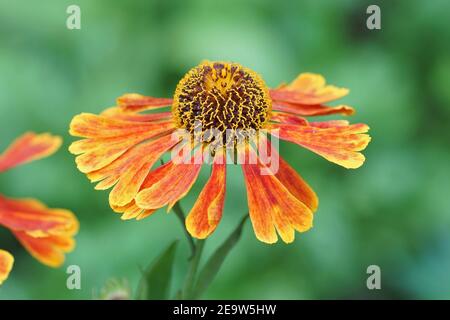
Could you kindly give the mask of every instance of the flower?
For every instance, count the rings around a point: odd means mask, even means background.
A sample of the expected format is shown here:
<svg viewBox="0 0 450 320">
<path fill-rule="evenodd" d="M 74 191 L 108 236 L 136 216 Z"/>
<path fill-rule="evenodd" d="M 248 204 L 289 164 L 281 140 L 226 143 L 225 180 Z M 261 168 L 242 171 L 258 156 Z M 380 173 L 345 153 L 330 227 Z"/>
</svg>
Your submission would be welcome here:
<svg viewBox="0 0 450 320">
<path fill-rule="evenodd" d="M 78 221 L 72 212 L 62 209 L 51 209 L 35 199 L 11 199 L 0 194 L 0 225 L 10 229 L 22 245 L 28 250 L 30 254 L 42 263 L 51 267 L 58 267 L 64 262 L 64 252 L 70 252 L 74 247 L 75 243 L 73 237 L 78 231 Z M 61 146 L 61 138 L 47 134 L 37 134 L 29 132 L 19 137 L 0 157 L 0 173 L 19 165 L 48 156 L 55 152 Z M 6 279 L 13 266 L 14 258 L 10 253 L 4 250 L 0 250 L 0 284 Z"/>
<path fill-rule="evenodd" d="M 126 279 L 121 279 L 111 278 L 113 279 L 108 279 L 104 286 L 101 289 L 99 296 L 93 298 L 100 300 L 130 300 L 132 296 L 130 285 Z"/>
<path fill-rule="evenodd" d="M 276 166 L 272 166 L 273 159 L 278 159 L 276 149 L 259 133 L 266 131 L 275 137 L 295 143 L 316 153 L 328 160 L 347 168 L 359 168 L 366 158 L 359 152 L 369 144 L 368 126 L 364 124 L 349 124 L 345 119 L 320 122 L 309 121 L 304 117 L 336 114 L 349 115 L 354 113 L 353 108 L 343 105 L 332 107 L 323 104 L 345 96 L 349 90 L 325 84 L 323 76 L 309 73 L 301 74 L 289 84 L 270 90 L 258 74 L 236 63 L 205 61 L 188 72 L 178 83 L 173 99 L 151 97 L 133 93 L 119 97 L 116 104 L 99 115 L 83 113 L 74 117 L 70 126 L 70 134 L 84 139 L 74 142 L 69 149 L 75 155 L 78 168 L 93 182 L 98 182 L 95 188 L 99 190 L 112 189 L 109 195 L 109 205 L 125 219 L 143 219 L 165 205 L 170 210 L 174 204 L 186 195 L 198 177 L 204 160 L 189 162 L 172 160 L 158 167 L 154 165 L 167 152 L 178 155 L 182 145 L 192 151 L 192 160 L 207 154 L 213 158 L 211 174 L 186 219 L 186 229 L 196 238 L 206 238 L 215 230 L 222 216 L 226 186 L 226 161 L 233 152 L 237 150 L 237 159 L 252 159 L 256 161 L 240 161 L 244 175 L 250 216 L 256 237 L 267 244 L 278 240 L 277 232 L 285 243 L 293 242 L 295 231 L 304 232 L 312 226 L 313 214 L 318 208 L 318 198 L 311 188 L 287 162 L 280 158 Z M 261 141 L 268 145 L 267 156 L 261 156 Z M 188 141 L 173 133 L 181 130 L 189 137 Z"/>
</svg>

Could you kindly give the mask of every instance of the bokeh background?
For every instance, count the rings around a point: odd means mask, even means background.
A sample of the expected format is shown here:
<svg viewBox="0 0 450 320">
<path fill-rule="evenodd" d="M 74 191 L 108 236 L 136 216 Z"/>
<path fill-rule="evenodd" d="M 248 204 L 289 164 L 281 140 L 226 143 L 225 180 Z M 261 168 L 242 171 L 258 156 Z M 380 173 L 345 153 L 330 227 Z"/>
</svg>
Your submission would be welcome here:
<svg viewBox="0 0 450 320">
<path fill-rule="evenodd" d="M 266 245 L 256 240 L 250 225 L 246 225 L 241 241 L 225 262 L 217 278 L 204 297 L 211 299 L 238 299 L 395 298 L 450 299 L 450 151 L 449 147 L 450 85 L 450 47 L 449 1 L 273 1 L 269 0 L 195 1 L 41 1 L 37 2 L 0 0 L 0 149 L 4 149 L 13 139 L 28 130 L 58 134 L 64 136 L 64 146 L 55 156 L 3 173 L 0 178 L 0 192 L 12 197 L 36 197 L 52 207 L 69 208 L 76 213 L 81 223 L 76 250 L 67 256 L 65 267 L 53 270 L 40 264 L 29 255 L 6 229 L 0 227 L 0 247 L 10 250 L 16 257 L 15 266 L 9 278 L 0 289 L 0 299 L 89 299 L 111 278 L 126 278 L 135 289 L 140 274 L 139 267 L 146 265 L 175 238 L 181 239 L 175 267 L 174 287 L 181 285 L 187 266 L 188 248 L 176 217 L 162 210 L 142 221 L 122 221 L 107 205 L 108 192 L 95 191 L 85 176 L 77 171 L 67 147 L 74 139 L 68 135 L 68 125 L 74 115 L 84 111 L 96 113 L 114 104 L 115 98 L 128 91 L 157 96 L 171 96 L 178 81 L 187 70 L 204 59 L 236 61 L 259 72 L 270 86 L 293 79 L 298 73 L 308 71 L 324 74 L 330 83 L 351 88 L 350 95 L 339 101 L 354 106 L 358 111 L 351 121 L 369 123 L 373 140 L 365 152 L 368 161 L 359 170 L 346 170 L 294 145 L 281 143 L 281 153 L 315 189 L 321 199 L 313 229 L 297 236 L 294 244 Z M 207 240 L 206 255 L 210 254 L 234 228 L 247 209 L 242 173 L 239 168 L 230 168 L 224 217 L 217 231 Z M 366 287 L 366 268 L 373 263 L 381 267 L 383 289 L 370 291 Z M 70 291 L 66 287 L 66 266 L 78 264 L 82 272 L 82 289 Z M 371 31 L 366 28 L 366 8 L 371 3 L 381 7 L 382 29 Z M 82 30 L 67 30 L 66 9 L 71 3 L 81 6 Z M 203 171 L 201 178 L 181 204 L 189 210 L 207 176 Z"/>
</svg>

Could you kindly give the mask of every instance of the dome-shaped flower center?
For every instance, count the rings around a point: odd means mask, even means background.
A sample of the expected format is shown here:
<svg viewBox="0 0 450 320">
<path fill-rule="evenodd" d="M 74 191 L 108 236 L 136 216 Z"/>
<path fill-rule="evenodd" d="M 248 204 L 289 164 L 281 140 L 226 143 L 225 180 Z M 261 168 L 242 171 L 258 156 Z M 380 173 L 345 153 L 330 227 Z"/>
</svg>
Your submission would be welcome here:
<svg viewBox="0 0 450 320">
<path fill-rule="evenodd" d="M 175 92 L 172 112 L 178 127 L 189 131 L 193 137 L 201 135 L 203 141 L 213 142 L 219 133 L 223 135 L 223 142 L 231 140 L 224 138 L 225 133 L 234 133 L 245 130 L 247 137 L 251 132 L 255 133 L 267 123 L 271 110 L 271 101 L 267 87 L 259 75 L 252 71 L 236 63 L 214 62 L 207 61 L 192 69 L 184 76 L 178 84 Z"/>
</svg>

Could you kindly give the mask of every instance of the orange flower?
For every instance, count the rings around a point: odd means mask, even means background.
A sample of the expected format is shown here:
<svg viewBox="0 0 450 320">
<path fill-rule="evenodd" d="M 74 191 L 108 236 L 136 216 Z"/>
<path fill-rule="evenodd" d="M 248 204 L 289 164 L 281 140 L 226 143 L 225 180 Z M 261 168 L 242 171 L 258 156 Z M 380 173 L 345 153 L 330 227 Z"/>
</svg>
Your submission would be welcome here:
<svg viewBox="0 0 450 320">
<path fill-rule="evenodd" d="M 357 168 L 363 164 L 365 158 L 360 152 L 369 144 L 368 126 L 364 124 L 351 124 L 342 120 L 310 122 L 303 117 L 337 114 L 348 115 L 355 113 L 352 107 L 344 105 L 332 107 L 323 104 L 342 97 L 348 93 L 347 89 L 326 85 L 323 77 L 315 74 L 301 74 L 292 83 L 269 90 L 258 74 L 236 63 L 214 62 L 205 61 L 188 72 L 179 83 L 172 99 L 150 97 L 137 94 L 125 94 L 117 99 L 117 106 L 108 109 L 99 115 L 85 113 L 75 116 L 70 127 L 70 134 L 84 139 L 74 142 L 69 149 L 76 157 L 77 167 L 93 182 L 98 182 L 95 189 L 104 190 L 112 187 L 109 199 L 112 210 L 122 214 L 122 219 L 143 219 L 166 205 L 169 211 L 174 204 L 186 195 L 196 180 L 204 161 L 182 162 L 173 160 L 153 169 L 159 159 L 167 152 L 179 155 L 181 147 L 187 147 L 193 159 L 205 155 L 213 158 L 211 175 L 186 219 L 186 228 L 193 237 L 206 238 L 215 230 L 222 216 L 226 186 L 226 160 L 237 150 L 237 159 L 255 161 L 241 161 L 246 186 L 250 218 L 257 238 L 266 243 L 277 242 L 277 232 L 285 243 L 293 242 L 295 231 L 304 232 L 312 226 L 313 214 L 317 209 L 318 199 L 311 187 L 280 157 L 276 166 L 272 165 L 278 154 L 270 141 L 260 135 L 266 131 L 276 137 L 298 144 L 320 155 L 326 159 L 347 168 Z M 183 128 L 189 143 L 179 134 L 173 134 Z M 268 149 L 265 157 L 261 148 L 265 144 Z"/>
<path fill-rule="evenodd" d="M 62 209 L 50 209 L 40 202 L 33 199 L 10 199 L 0 194 L 0 225 L 10 229 L 22 245 L 28 250 L 31 255 L 44 264 L 53 267 L 59 267 L 64 262 L 64 253 L 72 250 L 74 246 L 74 236 L 78 230 L 78 221 L 72 212 Z M 61 146 L 61 138 L 46 134 L 26 133 L 17 139 L 0 157 L 0 173 L 11 168 L 34 160 L 48 156 L 56 151 Z M 6 251 L 0 249 L 0 284 L 7 278 L 14 261 L 13 256 Z"/>
</svg>

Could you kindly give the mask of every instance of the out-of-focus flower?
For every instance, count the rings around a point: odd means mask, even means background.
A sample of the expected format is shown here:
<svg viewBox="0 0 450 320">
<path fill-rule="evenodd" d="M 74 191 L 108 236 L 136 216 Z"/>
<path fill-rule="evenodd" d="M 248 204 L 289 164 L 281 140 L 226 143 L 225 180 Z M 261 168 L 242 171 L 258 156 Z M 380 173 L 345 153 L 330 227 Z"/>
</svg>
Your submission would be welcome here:
<svg viewBox="0 0 450 320">
<path fill-rule="evenodd" d="M 32 256 L 44 264 L 53 267 L 59 267 L 64 262 L 64 253 L 71 251 L 75 244 L 73 237 L 78 231 L 79 224 L 74 214 L 68 210 L 60 209 L 51 209 L 35 199 L 11 199 L 0 194 L 0 225 L 9 229 Z M 0 173 L 19 165 L 48 156 L 55 152 L 61 146 L 61 138 L 47 134 L 37 134 L 29 132 L 19 137 L 0 157 Z M 13 256 L 6 251 L 0 250 L 0 284 L 7 278 L 14 261 Z"/>
<path fill-rule="evenodd" d="M 94 299 L 105 300 L 128 300 L 132 299 L 132 295 L 131 290 L 129 283 L 126 279 L 117 279 L 113 278 L 108 280 L 102 288 L 98 297 L 94 296 Z"/>
<path fill-rule="evenodd" d="M 364 124 L 351 124 L 344 120 L 310 122 L 304 117 L 336 114 L 349 115 L 354 113 L 353 108 L 343 105 L 332 107 L 323 104 L 345 96 L 349 90 L 325 84 L 323 76 L 308 73 L 302 74 L 289 84 L 284 84 L 275 89 L 269 89 L 258 74 L 236 63 L 216 62 L 205 61 L 188 72 L 178 84 L 173 99 L 144 96 L 137 94 L 127 94 L 117 99 L 117 106 L 108 109 L 99 115 L 85 113 L 75 116 L 70 127 L 70 134 L 85 139 L 74 142 L 69 149 L 76 157 L 77 167 L 93 182 L 98 182 L 96 189 L 103 190 L 112 188 L 109 198 L 110 206 L 117 212 L 122 214 L 122 219 L 142 219 L 152 214 L 155 210 L 167 206 L 169 210 L 178 201 L 186 195 L 198 177 L 205 154 L 213 158 L 211 175 L 186 219 L 186 226 L 191 235 L 198 238 L 205 238 L 215 230 L 222 216 L 226 185 L 226 158 L 235 152 L 234 162 L 241 163 L 245 180 L 250 216 L 257 239 L 267 243 L 277 242 L 277 232 L 285 243 L 293 242 L 295 230 L 302 232 L 312 227 L 313 214 L 319 204 L 316 194 L 302 178 L 281 157 L 274 170 L 270 162 L 278 155 L 275 149 L 260 133 L 266 131 L 271 135 L 297 144 L 314 152 L 328 160 L 347 168 L 358 168 L 366 160 L 360 152 L 369 144 L 368 126 Z M 168 151 L 177 154 L 183 142 L 191 151 L 193 161 L 186 163 L 172 160 L 152 170 L 158 159 Z M 181 128 L 191 138 L 189 143 L 172 133 Z M 260 141 L 268 144 L 270 158 L 262 155 Z M 235 161 L 253 158 L 257 161 Z M 161 110 L 170 106 L 172 110 Z"/>
</svg>

